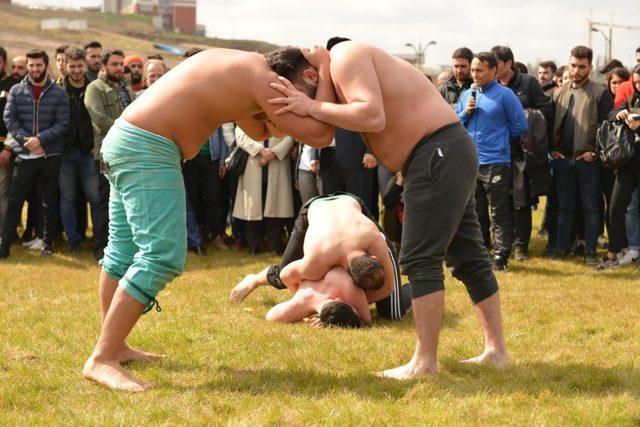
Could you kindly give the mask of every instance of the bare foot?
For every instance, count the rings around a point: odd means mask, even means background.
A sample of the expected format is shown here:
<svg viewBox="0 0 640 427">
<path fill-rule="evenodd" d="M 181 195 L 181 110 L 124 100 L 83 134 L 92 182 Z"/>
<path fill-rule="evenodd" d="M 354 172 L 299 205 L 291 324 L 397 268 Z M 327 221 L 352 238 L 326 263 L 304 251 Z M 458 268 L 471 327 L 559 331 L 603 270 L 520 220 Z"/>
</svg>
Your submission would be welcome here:
<svg viewBox="0 0 640 427">
<path fill-rule="evenodd" d="M 124 350 L 120 354 L 119 360 L 121 364 L 137 361 L 151 361 L 159 359 L 165 357 L 164 355 L 160 355 L 146 352 L 130 347 L 126 345 Z"/>
<path fill-rule="evenodd" d="M 257 281 L 258 275 L 254 274 L 249 274 L 242 279 L 233 289 L 229 297 L 229 301 L 238 303 L 243 301 L 250 293 L 254 291 L 257 286 Z"/>
<path fill-rule="evenodd" d="M 422 378 L 431 376 L 432 377 L 437 377 L 438 373 L 438 368 L 437 363 L 432 365 L 419 362 L 412 358 L 408 364 L 395 368 L 377 372 L 374 375 L 381 378 L 389 378 L 399 380 L 409 380 Z"/>
<path fill-rule="evenodd" d="M 122 367 L 117 361 L 103 362 L 98 362 L 92 357 L 86 361 L 83 370 L 83 376 L 86 378 L 112 390 L 131 392 L 142 392 L 149 388 L 149 384 L 136 378 Z"/>
<path fill-rule="evenodd" d="M 492 366 L 496 368 L 504 368 L 510 366 L 510 360 L 508 354 L 505 352 L 501 352 L 490 350 L 485 350 L 481 355 L 468 359 L 461 361 L 461 363 L 475 364 L 479 364 Z"/>
</svg>

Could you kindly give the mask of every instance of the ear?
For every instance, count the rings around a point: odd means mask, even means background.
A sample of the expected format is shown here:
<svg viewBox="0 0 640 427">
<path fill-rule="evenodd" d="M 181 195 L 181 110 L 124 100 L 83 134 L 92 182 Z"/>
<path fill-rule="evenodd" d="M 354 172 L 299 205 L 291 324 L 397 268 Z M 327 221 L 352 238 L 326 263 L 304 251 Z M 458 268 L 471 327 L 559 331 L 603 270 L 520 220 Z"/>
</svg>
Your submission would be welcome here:
<svg viewBox="0 0 640 427">
<path fill-rule="evenodd" d="M 307 67 L 302 73 L 303 78 L 305 78 L 312 81 L 313 83 L 317 83 L 318 79 L 318 73 L 316 69 L 312 67 Z"/>
</svg>

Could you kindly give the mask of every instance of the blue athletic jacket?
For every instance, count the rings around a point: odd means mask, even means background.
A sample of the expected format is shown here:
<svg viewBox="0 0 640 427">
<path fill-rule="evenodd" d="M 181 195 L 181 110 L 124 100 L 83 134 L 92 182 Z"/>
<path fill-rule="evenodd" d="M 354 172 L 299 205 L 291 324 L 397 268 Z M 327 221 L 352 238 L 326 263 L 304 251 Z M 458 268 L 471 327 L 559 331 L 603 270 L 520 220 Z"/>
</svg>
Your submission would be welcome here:
<svg viewBox="0 0 640 427">
<path fill-rule="evenodd" d="M 495 164 L 501 163 L 510 164 L 511 160 L 510 140 L 517 138 L 527 131 L 527 122 L 523 108 L 518 98 L 512 91 L 495 80 L 476 91 L 476 108 L 470 116 L 466 114 L 466 106 L 471 95 L 471 89 L 466 90 L 461 96 L 456 106 L 456 113 L 467 130 L 476 145 L 479 155 L 480 165 Z"/>
</svg>

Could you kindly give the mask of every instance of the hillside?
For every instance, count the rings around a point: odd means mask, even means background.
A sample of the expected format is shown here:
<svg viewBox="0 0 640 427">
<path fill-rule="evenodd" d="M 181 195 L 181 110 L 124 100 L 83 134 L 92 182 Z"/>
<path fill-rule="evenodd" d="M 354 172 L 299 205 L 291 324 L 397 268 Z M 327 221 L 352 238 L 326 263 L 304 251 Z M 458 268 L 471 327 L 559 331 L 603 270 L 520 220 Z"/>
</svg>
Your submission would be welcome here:
<svg viewBox="0 0 640 427">
<path fill-rule="evenodd" d="M 51 53 L 60 44 L 82 45 L 91 40 L 99 40 L 105 48 L 121 48 L 128 54 L 134 53 L 146 56 L 153 53 L 161 53 L 170 64 L 179 61 L 177 56 L 154 49 L 153 44 L 158 43 L 170 44 L 186 49 L 196 46 L 201 48 L 214 47 L 221 47 L 251 51 L 266 52 L 278 46 L 264 42 L 249 40 L 231 40 L 196 36 L 165 31 L 158 35 L 154 34 L 151 17 L 136 15 L 123 15 L 63 9 L 35 9 L 14 5 L 0 5 L 0 45 L 7 49 L 10 58 L 35 48 L 42 48 Z M 40 20 L 51 18 L 85 19 L 89 28 L 84 31 L 58 30 L 40 30 Z"/>
</svg>

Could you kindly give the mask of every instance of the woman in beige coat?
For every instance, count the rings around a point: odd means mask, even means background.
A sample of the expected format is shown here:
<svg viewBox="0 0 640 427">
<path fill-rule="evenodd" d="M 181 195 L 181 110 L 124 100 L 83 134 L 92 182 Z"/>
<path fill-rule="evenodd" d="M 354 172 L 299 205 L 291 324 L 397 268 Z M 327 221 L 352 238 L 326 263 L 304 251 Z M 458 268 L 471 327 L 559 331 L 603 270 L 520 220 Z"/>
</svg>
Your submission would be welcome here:
<svg viewBox="0 0 640 427">
<path fill-rule="evenodd" d="M 268 250 L 280 254 L 284 251 L 285 244 L 282 237 L 287 220 L 293 217 L 293 197 L 289 153 L 294 143 L 293 138 L 287 136 L 283 138 L 273 137 L 266 141 L 255 141 L 249 138 L 238 126 L 236 132 L 236 142 L 238 146 L 249 154 L 247 165 L 244 173 L 239 180 L 232 217 L 245 221 L 245 231 L 247 240 L 252 253 L 258 253 L 265 247 L 265 237 Z"/>
</svg>

